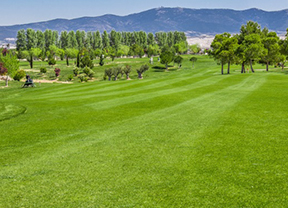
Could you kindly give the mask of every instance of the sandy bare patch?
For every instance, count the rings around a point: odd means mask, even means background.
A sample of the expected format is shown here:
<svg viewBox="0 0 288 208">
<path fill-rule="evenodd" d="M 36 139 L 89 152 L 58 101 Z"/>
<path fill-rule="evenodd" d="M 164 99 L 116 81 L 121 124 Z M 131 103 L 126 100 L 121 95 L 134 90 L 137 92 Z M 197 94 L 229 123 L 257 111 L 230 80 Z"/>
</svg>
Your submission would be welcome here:
<svg viewBox="0 0 288 208">
<path fill-rule="evenodd" d="M 73 84 L 73 82 L 65 81 L 50 80 L 40 80 L 34 79 L 33 82 L 36 83 L 40 83 L 38 84 L 45 83 L 58 83 L 69 84 Z"/>
</svg>

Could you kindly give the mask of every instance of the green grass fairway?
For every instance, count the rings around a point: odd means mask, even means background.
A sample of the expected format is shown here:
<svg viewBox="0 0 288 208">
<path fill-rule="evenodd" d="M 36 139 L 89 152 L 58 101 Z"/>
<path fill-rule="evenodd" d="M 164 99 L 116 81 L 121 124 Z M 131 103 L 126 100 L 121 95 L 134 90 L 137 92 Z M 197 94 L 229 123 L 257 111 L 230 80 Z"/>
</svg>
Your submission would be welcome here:
<svg viewBox="0 0 288 208">
<path fill-rule="evenodd" d="M 220 75 L 220 66 L 206 56 L 199 57 L 194 69 L 188 59 L 192 56 L 186 56 L 182 69 L 178 70 L 176 66 L 167 72 L 159 67 L 150 68 L 142 80 L 136 79 L 135 67 L 131 76 L 133 80 L 106 81 L 66 84 L 41 84 L 34 88 L 20 89 L 21 83 L 9 82 L 10 88 L 0 88 L 0 208 L 19 207 L 52 208 L 65 207 L 82 208 L 95 207 L 145 207 L 149 208 L 164 207 L 264 207 L 279 208 L 288 206 L 288 83 L 287 72 L 271 67 L 270 73 L 259 70 L 266 67 L 259 65 L 255 66 L 256 73 L 240 74 L 240 66 L 232 66 L 232 75 Z M 103 68 L 95 67 L 97 81 L 103 79 Z M 147 63 L 149 58 L 135 59 L 135 66 Z M 116 60 L 125 64 L 134 61 L 129 59 Z M 0 82 L 3 87 L 5 82 Z"/>
</svg>

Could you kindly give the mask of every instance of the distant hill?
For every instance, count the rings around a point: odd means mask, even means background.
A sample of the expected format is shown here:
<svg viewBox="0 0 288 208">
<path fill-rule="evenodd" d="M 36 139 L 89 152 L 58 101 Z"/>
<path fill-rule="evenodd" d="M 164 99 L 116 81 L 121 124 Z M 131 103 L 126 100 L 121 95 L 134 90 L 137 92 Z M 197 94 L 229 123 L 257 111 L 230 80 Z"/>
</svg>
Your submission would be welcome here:
<svg viewBox="0 0 288 208">
<path fill-rule="evenodd" d="M 177 8 L 163 8 L 162 7 L 134 14 L 132 14 L 125 16 L 107 15 L 96 17 L 84 17 L 70 20 L 64 19 L 57 19 L 49 21 L 34 23 L 20 25 L 6 26 L 0 26 L 0 40 L 4 40 L 6 38 L 15 38 L 18 30 L 30 28 L 43 31 L 47 29 L 56 30 L 60 32 L 64 30 L 77 30 L 94 31 L 98 30 L 102 32 L 105 30 L 109 31 L 113 30 L 120 31 L 138 31 L 142 30 L 147 32 L 170 31 L 178 30 L 179 31 L 189 32 L 190 35 L 195 36 L 203 34 L 209 34 L 213 35 L 217 33 L 229 32 L 234 33 L 239 32 L 240 27 L 249 20 L 256 21 L 263 27 L 266 27 L 279 33 L 285 33 L 286 29 L 288 26 L 288 10 L 277 11 L 269 12 L 261 10 L 255 8 L 241 11 L 226 9 L 199 9 Z"/>
</svg>

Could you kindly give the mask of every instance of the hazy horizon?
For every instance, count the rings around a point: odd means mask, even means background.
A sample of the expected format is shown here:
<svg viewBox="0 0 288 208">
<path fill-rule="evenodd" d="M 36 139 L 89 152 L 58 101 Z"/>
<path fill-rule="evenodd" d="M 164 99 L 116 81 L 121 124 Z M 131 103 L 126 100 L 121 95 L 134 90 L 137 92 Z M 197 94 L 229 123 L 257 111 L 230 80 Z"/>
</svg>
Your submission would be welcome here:
<svg viewBox="0 0 288 208">
<path fill-rule="evenodd" d="M 200 2 L 195 0 L 184 0 L 180 1 L 164 0 L 155 1 L 149 0 L 136 2 L 131 0 L 118 1 L 112 0 L 108 0 L 101 2 L 93 0 L 84 0 L 80 2 L 75 0 L 55 0 L 45 1 L 27 0 L 23 2 L 23 0 L 14 0 L 13 3 L 7 1 L 1 2 L 2 8 L 9 8 L 1 11 L 4 18 L 0 18 L 0 26 L 7 26 L 37 22 L 47 21 L 55 19 L 72 19 L 87 16 L 95 17 L 107 14 L 111 14 L 121 16 L 125 16 L 130 14 L 137 13 L 155 8 L 164 7 L 177 7 L 193 9 L 223 9 L 244 10 L 252 8 L 260 9 L 266 11 L 276 11 L 283 10 L 288 8 L 288 0 L 283 0 L 272 1 L 264 0 L 256 0 L 252 2 L 247 0 L 243 0 L 240 2 L 234 2 L 226 0 L 221 0 L 216 2 L 212 0 L 208 0 L 204 2 Z"/>
</svg>

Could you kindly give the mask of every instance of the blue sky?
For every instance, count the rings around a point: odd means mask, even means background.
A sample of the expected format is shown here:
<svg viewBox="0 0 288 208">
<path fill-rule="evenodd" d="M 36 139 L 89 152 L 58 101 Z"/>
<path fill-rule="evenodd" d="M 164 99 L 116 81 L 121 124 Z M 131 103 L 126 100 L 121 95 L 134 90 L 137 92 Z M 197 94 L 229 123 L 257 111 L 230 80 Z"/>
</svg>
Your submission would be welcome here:
<svg viewBox="0 0 288 208">
<path fill-rule="evenodd" d="M 27 23 L 43 21 L 59 18 L 71 19 L 84 16 L 100 16 L 106 14 L 114 14 L 123 16 L 128 14 L 135 13 L 162 6 L 167 7 L 180 7 L 200 9 L 201 8 L 225 8 L 238 10 L 242 10 L 250 8 L 257 8 L 269 11 L 288 9 L 288 0 L 231 0 L 205 0 L 201 1 L 197 0 L 143 0 L 139 1 L 135 0 L 102 0 L 104 1 L 96 0 L 60 0 L 1 0 L 1 15 L 0 24 L 1 26 Z"/>
</svg>

